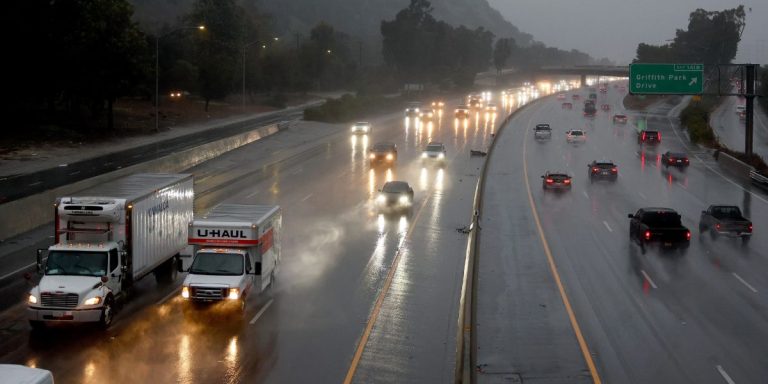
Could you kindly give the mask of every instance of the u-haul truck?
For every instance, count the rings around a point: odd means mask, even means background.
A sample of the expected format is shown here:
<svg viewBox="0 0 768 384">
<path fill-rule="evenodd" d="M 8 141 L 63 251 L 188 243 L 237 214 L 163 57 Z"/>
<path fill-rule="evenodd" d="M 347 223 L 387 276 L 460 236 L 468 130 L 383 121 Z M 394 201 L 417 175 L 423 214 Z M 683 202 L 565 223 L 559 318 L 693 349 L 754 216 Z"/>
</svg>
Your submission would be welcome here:
<svg viewBox="0 0 768 384">
<path fill-rule="evenodd" d="M 280 259 L 281 210 L 278 206 L 229 204 L 222 204 L 217 206 L 204 217 L 196 219 L 189 224 L 189 243 L 193 248 L 193 258 L 190 267 L 181 269 L 188 272 L 182 287 L 181 297 L 189 303 L 214 303 L 233 304 L 236 309 L 243 311 L 247 296 L 257 294 L 265 290 L 273 282 Z"/>
<path fill-rule="evenodd" d="M 186 247 L 188 223 L 193 219 L 193 176 L 188 174 L 151 174 L 147 173 L 127 176 L 98 185 L 75 194 L 57 199 L 55 205 L 55 243 L 46 250 L 38 250 L 37 266 L 42 275 L 38 285 L 31 290 L 27 298 L 29 322 L 33 328 L 39 328 L 51 323 L 97 322 L 107 328 L 112 322 L 116 304 L 136 281 L 153 272 L 159 282 L 172 282 L 175 278 L 177 256 Z"/>
</svg>

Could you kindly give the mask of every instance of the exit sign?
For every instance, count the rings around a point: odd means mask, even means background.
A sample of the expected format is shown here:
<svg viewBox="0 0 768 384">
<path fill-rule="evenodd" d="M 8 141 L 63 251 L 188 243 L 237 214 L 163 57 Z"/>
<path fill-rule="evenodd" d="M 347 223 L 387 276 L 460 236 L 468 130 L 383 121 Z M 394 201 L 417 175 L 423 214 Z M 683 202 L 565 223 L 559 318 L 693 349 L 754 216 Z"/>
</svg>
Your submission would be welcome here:
<svg viewBox="0 0 768 384">
<path fill-rule="evenodd" d="M 629 78 L 630 93 L 635 94 L 702 94 L 704 89 L 703 64 L 661 64 L 637 63 L 629 65 L 630 80 Z"/>
</svg>

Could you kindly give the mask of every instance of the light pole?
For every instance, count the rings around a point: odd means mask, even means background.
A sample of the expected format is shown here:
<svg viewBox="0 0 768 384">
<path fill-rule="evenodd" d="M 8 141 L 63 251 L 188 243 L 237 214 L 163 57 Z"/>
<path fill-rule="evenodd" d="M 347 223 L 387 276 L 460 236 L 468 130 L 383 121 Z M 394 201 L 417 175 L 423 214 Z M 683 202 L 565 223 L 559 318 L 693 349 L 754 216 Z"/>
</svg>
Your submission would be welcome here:
<svg viewBox="0 0 768 384">
<path fill-rule="evenodd" d="M 156 35 L 155 38 L 156 42 L 155 47 L 155 56 L 156 60 L 155 75 L 155 115 L 155 131 L 159 133 L 159 45 L 160 39 L 174 33 L 182 30 L 195 29 L 202 30 L 206 30 L 204 25 L 194 27 L 184 27 L 173 30 L 163 35 Z"/>
</svg>

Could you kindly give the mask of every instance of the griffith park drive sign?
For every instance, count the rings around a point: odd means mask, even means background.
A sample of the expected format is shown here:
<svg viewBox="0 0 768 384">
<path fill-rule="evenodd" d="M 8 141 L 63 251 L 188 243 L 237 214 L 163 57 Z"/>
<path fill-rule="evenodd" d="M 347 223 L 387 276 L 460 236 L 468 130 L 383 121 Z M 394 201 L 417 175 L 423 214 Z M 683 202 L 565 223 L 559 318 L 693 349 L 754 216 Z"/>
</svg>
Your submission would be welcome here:
<svg viewBox="0 0 768 384">
<path fill-rule="evenodd" d="M 653 64 L 637 63 L 629 65 L 630 80 L 629 78 L 630 93 L 635 94 L 699 94 L 703 93 L 704 86 L 703 75 L 703 64 Z"/>
</svg>

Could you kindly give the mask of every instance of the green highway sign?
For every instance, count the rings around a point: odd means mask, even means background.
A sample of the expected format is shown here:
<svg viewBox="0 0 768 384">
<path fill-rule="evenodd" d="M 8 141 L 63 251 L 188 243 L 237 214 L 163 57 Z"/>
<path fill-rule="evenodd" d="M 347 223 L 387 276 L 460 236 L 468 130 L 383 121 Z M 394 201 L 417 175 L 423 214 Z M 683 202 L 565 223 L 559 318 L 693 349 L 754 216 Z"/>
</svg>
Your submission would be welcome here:
<svg viewBox="0 0 768 384">
<path fill-rule="evenodd" d="M 704 89 L 703 64 L 655 64 L 638 63 L 629 65 L 629 71 L 630 75 L 629 84 L 629 91 L 633 94 L 702 94 Z"/>
</svg>

